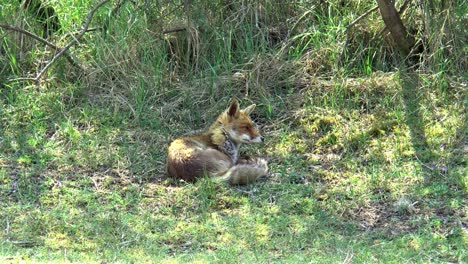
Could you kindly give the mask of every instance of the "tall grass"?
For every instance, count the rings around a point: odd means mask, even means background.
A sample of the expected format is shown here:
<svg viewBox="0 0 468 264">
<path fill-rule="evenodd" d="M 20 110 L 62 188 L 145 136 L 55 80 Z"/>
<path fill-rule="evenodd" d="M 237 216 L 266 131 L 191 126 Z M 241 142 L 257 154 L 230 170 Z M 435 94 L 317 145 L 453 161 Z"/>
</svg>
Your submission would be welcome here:
<svg viewBox="0 0 468 264">
<path fill-rule="evenodd" d="M 102 8 L 95 19 L 95 30 L 87 35 L 88 40 L 76 49 L 78 58 L 95 62 L 87 67 L 90 71 L 83 74 L 85 77 L 107 69 L 107 74 L 100 75 L 105 79 L 109 77 L 109 70 L 118 71 L 128 64 L 140 75 L 157 76 L 159 86 L 166 86 L 162 82 L 195 75 L 217 77 L 241 70 L 255 56 L 273 53 L 277 56 L 287 56 L 292 60 L 310 63 L 310 71 L 321 74 L 336 74 L 345 69 L 348 74 L 370 74 L 377 71 L 391 71 L 399 65 L 394 55 L 393 43 L 387 31 L 378 34 L 384 27 L 377 10 L 352 27 L 346 28 L 354 19 L 375 5 L 373 1 L 361 1 L 350 3 L 342 3 L 338 1 L 294 3 L 261 1 L 245 2 L 232 0 L 227 3 L 199 1 L 184 8 L 183 2 L 146 3 L 122 1 Z M 456 2 L 444 5 L 436 1 L 429 1 L 433 4 L 411 5 L 402 16 L 409 31 L 415 33 L 423 52 L 420 56 L 420 68 L 442 77 L 449 70 L 460 71 L 467 67 L 463 57 L 464 29 L 456 26 L 463 23 L 463 6 Z M 18 40 L 19 34 L 8 34 L 2 45 L 5 55 L 2 70 L 7 77 L 12 70 L 12 76 L 24 75 L 37 68 L 26 64 L 44 60 L 48 55 L 40 57 L 31 55 L 45 49 L 36 49 L 38 43 L 31 47 Z M 63 43 L 71 38 L 68 33 L 77 31 L 92 3 L 81 5 L 65 1 L 47 2 L 56 8 L 62 22 L 62 37 L 54 36 L 54 40 Z M 38 27 L 32 22 L 31 14 L 24 13 L 16 4 L 3 4 L 3 21 L 9 21 L 8 14 L 16 14 L 13 24 L 21 26 L 34 32 Z M 153 61 L 154 69 L 148 69 L 149 61 Z M 26 53 L 31 57 L 19 58 Z M 19 68 L 27 72 L 18 72 Z M 91 86 L 96 82 L 92 78 Z M 443 86 L 444 81 L 437 81 Z"/>
</svg>

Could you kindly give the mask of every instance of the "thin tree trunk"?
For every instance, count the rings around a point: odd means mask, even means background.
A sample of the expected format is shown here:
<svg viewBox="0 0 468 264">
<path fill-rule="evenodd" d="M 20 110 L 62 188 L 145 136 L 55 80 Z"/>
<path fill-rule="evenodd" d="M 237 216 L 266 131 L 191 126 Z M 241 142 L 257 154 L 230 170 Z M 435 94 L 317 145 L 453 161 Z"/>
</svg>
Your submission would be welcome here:
<svg viewBox="0 0 468 264">
<path fill-rule="evenodd" d="M 404 56 L 409 56 L 411 49 L 414 45 L 415 41 L 413 37 L 407 33 L 406 28 L 405 28 L 401 19 L 394 5 L 394 0 L 377 0 L 378 5 L 383 19 L 393 38 L 396 42 L 399 49 L 403 52 Z"/>
</svg>

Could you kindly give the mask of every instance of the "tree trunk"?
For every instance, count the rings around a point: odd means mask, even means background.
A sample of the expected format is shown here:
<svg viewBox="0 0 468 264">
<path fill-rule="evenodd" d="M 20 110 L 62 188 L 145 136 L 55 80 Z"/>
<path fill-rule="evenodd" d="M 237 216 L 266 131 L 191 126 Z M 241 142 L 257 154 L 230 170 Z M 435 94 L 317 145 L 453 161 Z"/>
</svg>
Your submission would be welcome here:
<svg viewBox="0 0 468 264">
<path fill-rule="evenodd" d="M 378 5 L 383 19 L 393 38 L 397 44 L 399 49 L 402 51 L 405 57 L 409 55 L 412 47 L 414 46 L 415 41 L 413 37 L 407 33 L 406 28 L 405 28 L 401 19 L 394 5 L 394 0 L 377 0 Z"/>
</svg>

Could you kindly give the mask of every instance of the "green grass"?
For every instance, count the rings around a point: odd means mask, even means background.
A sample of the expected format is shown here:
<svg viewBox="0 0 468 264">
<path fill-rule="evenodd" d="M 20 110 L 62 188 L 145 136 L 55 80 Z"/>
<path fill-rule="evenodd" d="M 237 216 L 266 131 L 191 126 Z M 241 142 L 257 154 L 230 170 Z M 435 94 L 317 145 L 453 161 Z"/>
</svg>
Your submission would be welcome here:
<svg viewBox="0 0 468 264">
<path fill-rule="evenodd" d="M 21 46 L 11 34 L 6 34 L 0 47 L 0 112 L 0 261 L 8 263 L 31 262 L 179 262 L 258 263 L 275 262 L 298 263 L 389 263 L 468 262 L 466 220 L 466 77 L 459 47 L 460 40 L 454 38 L 454 49 L 442 45 L 458 29 L 449 26 L 446 36 L 439 36 L 435 27 L 429 43 L 437 56 L 424 53 L 417 72 L 404 71 L 391 55 L 393 50 L 385 36 L 382 42 L 368 43 L 368 36 L 382 29 L 378 14 L 371 15 L 354 30 L 345 47 L 345 26 L 374 5 L 372 1 L 353 2 L 343 6 L 331 0 L 328 6 L 311 7 L 306 4 L 273 4 L 261 1 L 247 5 L 235 0 L 232 9 L 207 1 L 196 2 L 191 11 L 193 27 L 188 31 L 158 36 L 160 31 L 185 22 L 182 8 L 151 2 L 151 12 L 126 1 L 115 17 L 108 18 L 113 5 L 104 6 L 97 15 L 94 26 L 109 22 L 107 33 L 92 32 L 70 53 L 85 66 L 81 73 L 64 61 L 59 61 L 40 84 L 5 81 L 34 71 L 47 53 L 37 42 Z M 243 154 L 269 158 L 269 176 L 249 186 L 230 186 L 207 179 L 190 184 L 167 178 L 164 171 L 166 147 L 171 140 L 192 131 L 208 127 L 218 114 L 225 109 L 232 97 L 240 98 L 243 105 L 253 102 L 257 104 L 254 115 L 266 139 L 265 144 L 243 147 Z M 92 5 L 79 5 L 69 9 L 64 1 L 49 1 L 60 15 L 64 32 L 74 32 Z M 0 22 L 32 19 L 26 14 L 12 18 L 20 10 L 12 4 L 2 2 Z M 449 21 L 442 26 L 459 24 L 463 15 L 454 4 L 432 22 Z M 420 18 L 407 16 L 404 22 L 415 26 Z M 41 30 L 31 21 L 28 30 Z M 187 56 L 187 37 L 193 45 Z M 66 37 L 54 41 L 66 43 Z"/>
</svg>

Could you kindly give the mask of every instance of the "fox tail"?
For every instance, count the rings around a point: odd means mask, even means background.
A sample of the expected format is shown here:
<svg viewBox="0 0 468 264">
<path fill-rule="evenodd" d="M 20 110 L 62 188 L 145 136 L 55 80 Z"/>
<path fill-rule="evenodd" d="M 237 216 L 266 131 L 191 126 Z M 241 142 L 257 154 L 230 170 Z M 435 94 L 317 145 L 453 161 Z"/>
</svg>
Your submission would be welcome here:
<svg viewBox="0 0 468 264">
<path fill-rule="evenodd" d="M 232 167 L 220 177 L 217 177 L 217 180 L 227 182 L 232 185 L 243 185 L 248 184 L 254 182 L 258 178 L 267 174 L 268 170 L 267 160 L 258 158 L 244 161 L 241 161 L 237 164 Z"/>
</svg>

